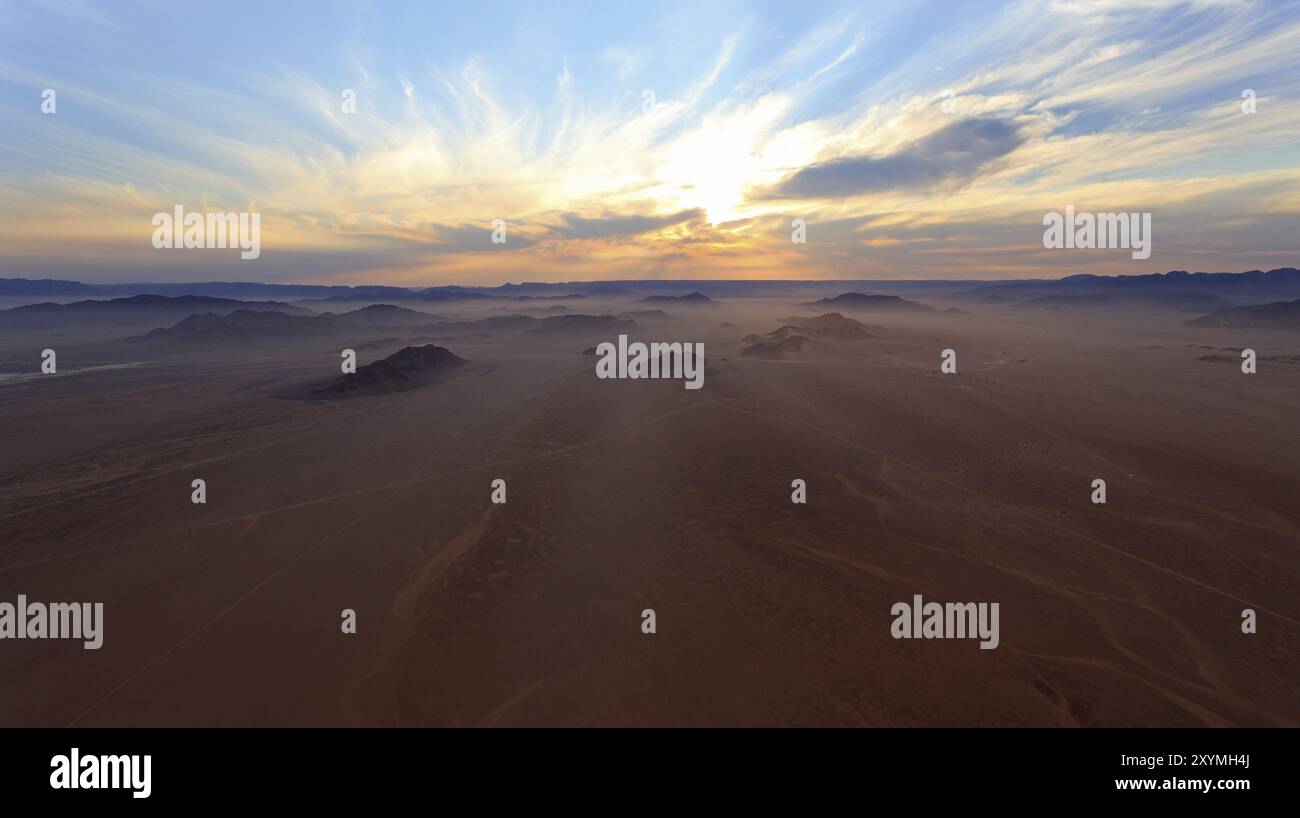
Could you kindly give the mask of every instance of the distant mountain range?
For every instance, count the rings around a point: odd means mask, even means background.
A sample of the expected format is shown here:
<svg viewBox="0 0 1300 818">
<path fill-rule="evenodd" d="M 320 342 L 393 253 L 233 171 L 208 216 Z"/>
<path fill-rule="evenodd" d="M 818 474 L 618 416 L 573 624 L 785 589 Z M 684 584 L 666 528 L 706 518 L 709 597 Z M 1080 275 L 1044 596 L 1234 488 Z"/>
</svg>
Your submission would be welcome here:
<svg viewBox="0 0 1300 818">
<path fill-rule="evenodd" d="M 1280 268 L 1265 272 L 1256 270 L 1240 273 L 1192 273 L 1177 271 L 1161 274 L 1126 276 L 1073 275 L 1057 280 L 1025 281 L 1000 283 L 992 282 L 953 293 L 954 297 L 990 303 L 1020 302 L 1051 297 L 1107 296 L 1114 303 L 1134 302 L 1147 306 L 1162 306 L 1174 309 L 1210 309 L 1261 300 L 1300 297 L 1300 271 L 1295 268 Z M 1087 302 L 1076 301 L 1077 306 Z"/>
<path fill-rule="evenodd" d="M 606 315 L 560 315 L 543 319 L 529 332 L 549 334 L 589 334 L 598 333 L 609 335 L 624 333 L 637 329 L 638 325 L 633 321 Z"/>
<path fill-rule="evenodd" d="M 1108 295 L 1104 293 L 1082 293 L 1080 294 L 1055 294 L 1026 299 L 1012 304 L 1017 308 L 1031 308 L 1056 309 L 1076 307 L 1089 307 L 1113 305 L 1115 301 Z"/>
<path fill-rule="evenodd" d="M 42 331 L 99 328 L 119 337 L 128 333 L 117 330 L 151 331 L 125 339 L 195 347 L 209 343 L 350 336 L 363 329 L 447 337 L 512 332 L 614 334 L 638 328 L 634 321 L 609 315 L 563 314 L 538 318 L 517 313 L 471 320 L 447 320 L 445 316 L 391 304 L 375 304 L 348 311 L 318 313 L 304 307 L 271 301 L 245 301 L 207 296 L 176 296 L 140 295 L 123 298 L 55 303 L 47 302 L 0 310 L 0 330 L 35 330 Z M 666 316 L 660 311 L 646 310 L 646 314 Z"/>
<path fill-rule="evenodd" d="M 366 326 L 403 326 L 428 324 L 434 321 L 444 320 L 444 316 L 406 308 L 389 304 L 376 304 L 341 313 L 323 313 L 357 325 Z"/>
<path fill-rule="evenodd" d="M 169 327 L 155 329 L 142 335 L 126 339 L 135 342 L 146 341 L 202 345 L 216 342 L 227 343 L 238 343 L 271 340 L 290 340 L 304 338 L 340 337 L 355 333 L 358 327 L 331 315 L 308 316 L 290 315 L 280 312 L 263 312 L 247 310 L 237 310 L 225 315 L 208 313 L 192 315 Z"/>
<path fill-rule="evenodd" d="M 173 323 L 189 316 L 202 313 L 225 314 L 238 310 L 275 312 L 290 315 L 311 315 L 310 310 L 275 301 L 255 302 L 204 296 L 183 296 L 137 295 L 131 297 L 102 300 L 86 300 L 67 303 L 37 303 L 0 311 L 0 329 L 51 329 L 63 326 L 156 326 Z"/>
<path fill-rule="evenodd" d="M 1125 304 L 1190 312 L 1203 312 L 1232 304 L 1216 294 L 1184 291 L 1138 290 L 1122 292 L 1066 292 L 1044 295 L 1013 302 L 1013 306 L 1020 308 L 1036 308 L 1053 309 L 1089 307 L 1106 307 Z"/>
<path fill-rule="evenodd" d="M 908 293 L 937 293 L 975 300 L 1018 301 L 1059 292 L 1198 292 L 1215 294 L 1234 304 L 1300 297 L 1300 270 L 1285 267 L 1267 271 L 1251 270 L 1243 273 L 1174 271 L 1160 274 L 1121 276 L 1073 275 L 1053 280 L 1044 279 L 992 281 L 935 279 L 927 280 L 653 280 L 514 283 L 491 287 L 444 286 L 416 287 L 280 284 L 244 282 L 152 283 L 96 284 L 65 280 L 0 278 L 0 298 L 17 299 L 45 296 L 65 299 L 74 296 L 108 298 L 139 294 L 174 296 L 188 295 L 275 301 L 375 302 L 500 300 L 504 301 L 581 299 L 587 297 L 650 297 L 667 299 L 667 303 L 688 304 L 701 298 L 788 296 L 793 290 L 811 297 L 865 290 L 889 294 Z"/>
<path fill-rule="evenodd" d="M 700 292 L 696 291 L 688 294 L 678 296 L 662 295 L 655 295 L 640 299 L 641 303 L 656 304 L 669 304 L 679 306 L 700 306 L 715 307 L 719 306 L 717 302 Z"/>
<path fill-rule="evenodd" d="M 1256 328 L 1290 330 L 1300 330 L 1300 299 L 1292 301 L 1280 301 L 1267 304 L 1227 308 L 1218 310 L 1196 319 L 1184 322 L 1187 326 L 1200 327 L 1246 328 Z"/>
<path fill-rule="evenodd" d="M 367 308 L 339 314 L 303 315 L 239 310 L 226 315 L 212 314 L 192 315 L 171 326 L 160 328 L 126 340 L 177 343 L 189 345 L 356 336 L 359 329 L 379 329 L 442 337 L 528 332 L 547 334 L 595 334 L 610 335 L 637 329 L 638 325 L 634 322 L 607 315 L 561 315 L 541 319 L 520 315 L 496 316 L 470 321 L 427 321 L 434 316 L 388 305 L 375 305 L 386 309 Z"/>
<path fill-rule="evenodd" d="M 620 313 L 619 317 L 625 318 L 629 320 L 657 321 L 664 321 L 669 319 L 670 315 L 664 311 L 659 309 L 641 309 Z"/>
<path fill-rule="evenodd" d="M 339 285 L 288 285 L 251 282 L 226 282 L 89 284 L 77 281 L 42 279 L 0 278 L 0 296 L 51 295 L 65 296 L 74 295 L 103 298 L 135 294 L 148 294 L 173 296 L 196 295 L 229 298 L 243 298 L 272 297 L 283 300 L 345 296 L 355 299 L 380 300 L 393 296 L 400 298 L 413 292 L 411 288 L 376 285 L 349 286 Z"/>
<path fill-rule="evenodd" d="M 554 334 L 609 333 L 626 332 L 639 326 L 634 322 L 609 315 L 569 314 L 549 316 L 540 319 L 528 315 L 513 314 L 472 320 L 449 321 L 411 326 L 407 329 L 432 335 L 446 337 L 489 334 L 505 332 L 530 332 L 542 334 Z"/>
<path fill-rule="evenodd" d="M 837 296 L 804 303 L 799 306 L 815 308 L 831 308 L 864 311 L 903 312 L 928 312 L 934 310 L 930 306 L 893 295 L 866 294 L 855 292 L 849 292 Z"/>
</svg>

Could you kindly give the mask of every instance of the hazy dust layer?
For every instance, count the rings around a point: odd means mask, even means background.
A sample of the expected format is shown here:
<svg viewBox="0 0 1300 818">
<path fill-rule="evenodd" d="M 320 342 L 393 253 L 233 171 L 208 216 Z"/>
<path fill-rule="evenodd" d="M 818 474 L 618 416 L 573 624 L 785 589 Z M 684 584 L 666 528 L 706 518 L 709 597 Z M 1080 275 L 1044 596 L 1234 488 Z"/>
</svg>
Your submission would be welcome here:
<svg viewBox="0 0 1300 818">
<path fill-rule="evenodd" d="M 285 387 L 330 378 L 338 352 L 144 365 L 0 389 L 0 411 L 14 440 L 0 468 L 0 598 L 105 602 L 105 648 L 53 641 L 8 641 L 0 671 L 0 720 L 7 724 L 424 724 L 1260 725 L 1300 723 L 1300 576 L 1295 414 L 1300 405 L 1300 367 L 1278 366 L 1252 377 L 1205 360 L 1198 345 L 1240 346 L 1242 338 L 1186 329 L 1124 334 L 1108 327 L 934 317 L 890 320 L 868 340 L 820 342 L 789 361 L 741 359 L 742 336 L 774 329 L 790 305 L 728 316 L 735 330 L 678 321 L 658 330 L 664 340 L 704 339 L 710 358 L 703 390 L 683 390 L 681 382 L 597 381 L 582 350 L 599 339 L 478 338 L 445 343 L 472 364 L 421 390 L 334 402 L 277 400 Z M 1001 604 L 1001 646 L 986 652 L 973 640 L 892 640 L 889 607 L 912 598 Z M 938 374 L 938 350 L 957 348 L 960 375 Z M 1240 611 L 1259 611 L 1259 634 L 1241 634 Z M 808 481 L 809 504 L 789 503 L 792 479 Z M 1094 477 L 1108 480 L 1108 504 L 1088 502 Z M 189 503 L 191 479 L 207 480 L 208 504 Z M 489 503 L 491 479 L 507 480 L 508 503 Z M 340 634 L 342 609 L 357 611 L 358 635 Z M 642 609 L 656 610 L 658 634 L 640 632 Z"/>
</svg>

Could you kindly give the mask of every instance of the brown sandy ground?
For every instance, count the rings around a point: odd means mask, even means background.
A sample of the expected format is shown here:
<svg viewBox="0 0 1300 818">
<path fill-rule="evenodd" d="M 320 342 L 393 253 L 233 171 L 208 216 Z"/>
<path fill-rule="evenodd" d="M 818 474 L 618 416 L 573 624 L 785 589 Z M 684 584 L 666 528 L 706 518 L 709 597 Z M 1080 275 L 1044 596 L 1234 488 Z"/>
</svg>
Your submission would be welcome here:
<svg viewBox="0 0 1300 818">
<path fill-rule="evenodd" d="M 441 342 L 473 364 L 420 391 L 330 402 L 273 399 L 288 384 L 331 378 L 338 351 L 257 352 L 226 360 L 179 360 L 0 387 L 6 446 L 0 469 L 0 598 L 105 602 L 105 648 L 90 652 L 71 642 L 0 642 L 0 723 L 9 725 L 288 724 L 508 725 L 1294 725 L 1300 722 L 1300 470 L 1296 462 L 1300 367 L 1277 363 L 1245 377 L 1235 367 L 1199 361 L 1201 344 L 1298 352 L 1295 336 L 1022 319 L 888 318 L 881 338 L 825 344 L 792 361 L 741 360 L 739 339 L 791 311 L 788 303 L 745 314 L 716 314 L 661 330 L 665 340 L 705 339 L 710 361 L 704 390 L 688 391 L 678 382 L 597 381 L 583 349 L 598 340 L 485 338 Z M 999 602 L 1002 646 L 983 652 L 974 641 L 890 639 L 890 606 L 920 592 L 927 600 Z M 938 349 L 958 349 L 960 375 L 938 375 Z M 509 503 L 489 504 L 489 481 L 507 479 Z M 208 505 L 188 502 L 193 477 L 208 481 Z M 809 504 L 788 502 L 793 478 L 808 480 Z M 341 609 L 357 610 L 360 633 L 340 634 Z M 1108 504 L 1089 503 L 1092 478 L 1108 480 Z M 1240 633 L 1240 611 L 1259 611 L 1259 634 Z M 641 634 L 641 609 L 656 609 L 658 634 Z"/>
</svg>

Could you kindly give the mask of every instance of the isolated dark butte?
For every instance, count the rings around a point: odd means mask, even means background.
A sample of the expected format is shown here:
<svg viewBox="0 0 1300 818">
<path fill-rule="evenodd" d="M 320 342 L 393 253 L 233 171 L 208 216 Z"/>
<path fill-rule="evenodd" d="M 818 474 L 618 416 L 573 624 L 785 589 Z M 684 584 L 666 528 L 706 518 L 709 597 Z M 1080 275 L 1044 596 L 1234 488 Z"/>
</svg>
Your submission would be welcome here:
<svg viewBox="0 0 1300 818">
<path fill-rule="evenodd" d="M 447 349 L 433 344 L 407 346 L 384 358 L 358 367 L 355 372 L 344 374 L 330 385 L 316 390 L 313 395 L 324 397 L 367 394 L 380 390 L 413 388 L 428 384 L 437 376 L 457 367 L 464 366 L 467 362 Z"/>
</svg>

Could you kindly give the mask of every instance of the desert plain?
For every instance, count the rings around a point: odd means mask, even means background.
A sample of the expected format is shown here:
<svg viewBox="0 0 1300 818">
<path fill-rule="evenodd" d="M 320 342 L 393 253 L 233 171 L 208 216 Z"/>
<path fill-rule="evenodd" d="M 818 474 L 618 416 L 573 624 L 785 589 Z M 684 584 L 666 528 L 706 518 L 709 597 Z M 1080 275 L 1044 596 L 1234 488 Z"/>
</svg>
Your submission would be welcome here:
<svg viewBox="0 0 1300 818">
<path fill-rule="evenodd" d="M 62 640 L 9 640 L 0 663 L 0 723 L 11 726 L 148 725 L 1296 726 L 1300 713 L 1300 333 L 1278 329 L 1187 326 L 1188 313 L 1138 305 L 1039 310 L 908 293 L 932 311 L 810 308 L 807 294 L 766 288 L 753 297 L 716 296 L 710 306 L 611 296 L 545 303 L 568 313 L 618 317 L 545 332 L 477 321 L 511 312 L 494 301 L 432 306 L 444 324 L 364 326 L 330 335 L 166 344 L 125 340 L 149 328 L 0 330 L 7 375 L 0 375 L 0 598 L 104 602 L 103 648 Z M 676 380 L 598 380 L 590 349 L 622 332 L 646 340 L 703 342 L 707 361 L 701 390 Z M 892 639 L 890 607 L 914 597 L 1001 605 L 1000 645 L 987 651 L 971 640 Z M 424 342 L 446 348 L 465 362 L 414 384 L 331 393 L 345 346 L 363 365 Z M 861 324 L 860 338 L 815 332 L 793 347 L 772 332 L 830 312 Z M 58 374 L 40 375 L 39 352 L 58 349 Z M 1241 372 L 1241 349 L 1257 351 L 1257 372 Z M 957 373 L 940 371 L 941 350 L 955 350 Z M 206 504 L 191 503 L 192 480 L 206 481 Z M 807 503 L 791 503 L 793 480 L 806 481 Z M 1106 504 L 1090 501 L 1096 478 L 1107 481 Z M 1242 633 L 1243 609 L 1256 611 L 1257 632 Z M 341 611 L 355 611 L 356 634 L 341 631 Z M 507 502 L 490 501 L 495 479 L 506 482 Z M 655 633 L 642 632 L 644 610 L 655 611 Z"/>
</svg>

